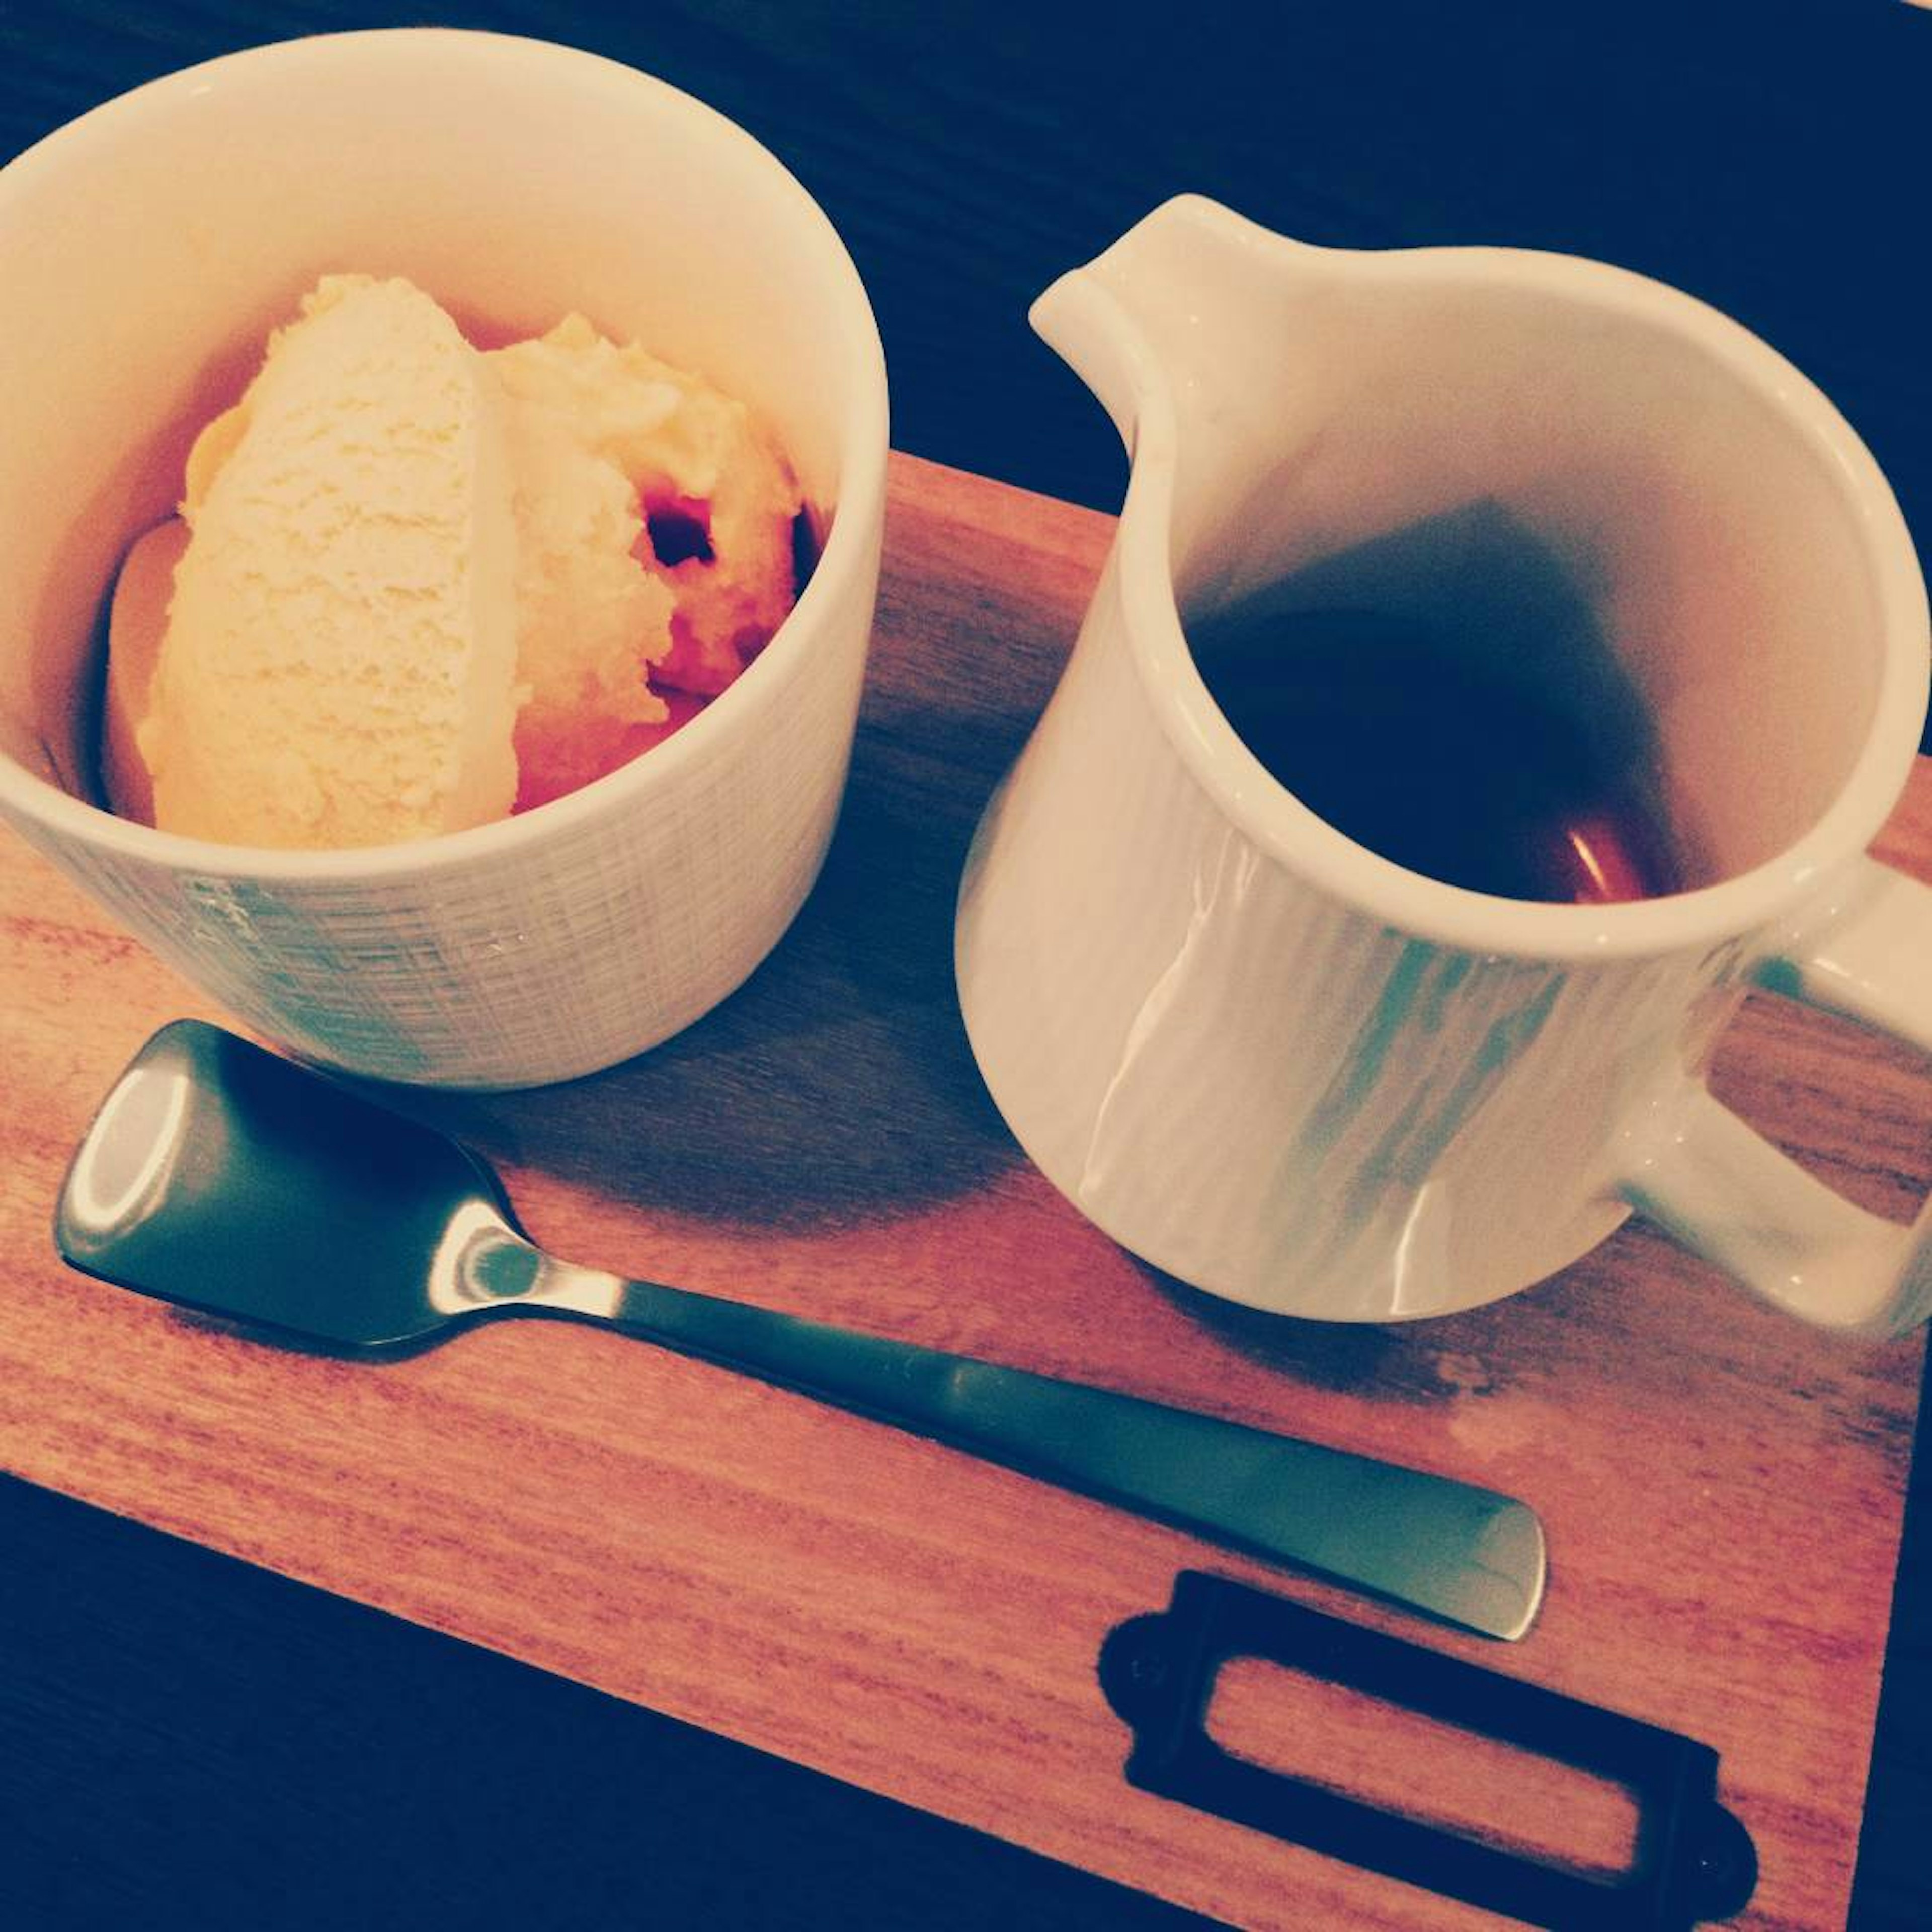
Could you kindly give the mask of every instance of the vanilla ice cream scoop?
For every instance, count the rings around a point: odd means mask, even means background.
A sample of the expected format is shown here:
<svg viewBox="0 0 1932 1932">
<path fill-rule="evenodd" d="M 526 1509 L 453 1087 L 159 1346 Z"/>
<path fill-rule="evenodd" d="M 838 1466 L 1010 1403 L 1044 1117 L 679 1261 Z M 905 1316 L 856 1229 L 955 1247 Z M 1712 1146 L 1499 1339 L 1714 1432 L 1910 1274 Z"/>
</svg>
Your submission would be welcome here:
<svg viewBox="0 0 1932 1932">
<path fill-rule="evenodd" d="M 574 314 L 544 335 L 490 351 L 487 356 L 508 400 L 519 534 L 520 676 L 526 695 L 517 728 L 518 757 L 538 792 L 550 794 L 609 766 L 629 728 L 665 720 L 664 692 L 713 697 L 728 687 L 789 612 L 796 590 L 792 535 L 800 493 L 784 458 L 746 405 L 634 344 L 616 344 Z"/>
<path fill-rule="evenodd" d="M 529 532 L 524 500 L 556 491 L 545 448 L 560 445 L 622 483 L 631 514 L 627 544 L 660 598 L 668 636 L 649 656 L 662 684 L 713 695 L 728 686 L 788 612 L 796 591 L 793 530 L 801 497 L 788 464 L 752 410 L 698 376 L 663 361 L 638 344 L 611 342 L 581 315 L 571 314 L 545 335 L 493 350 L 488 357 L 512 404 L 518 454 L 520 524 Z M 532 638 L 526 626 L 525 654 L 536 706 L 560 699 L 575 676 L 594 675 L 587 647 Z M 553 537 L 525 558 L 526 580 L 568 570 Z"/>
<path fill-rule="evenodd" d="M 237 408 L 209 425 L 190 460 L 184 514 L 192 536 L 180 563 L 137 747 L 152 776 L 155 822 L 163 828 L 214 840 L 280 847 L 353 847 L 406 839 L 476 824 L 508 812 L 515 792 L 515 532 L 503 401 L 492 372 L 436 304 L 405 281 L 325 278 L 294 322 L 272 337 L 262 368 Z"/>
</svg>

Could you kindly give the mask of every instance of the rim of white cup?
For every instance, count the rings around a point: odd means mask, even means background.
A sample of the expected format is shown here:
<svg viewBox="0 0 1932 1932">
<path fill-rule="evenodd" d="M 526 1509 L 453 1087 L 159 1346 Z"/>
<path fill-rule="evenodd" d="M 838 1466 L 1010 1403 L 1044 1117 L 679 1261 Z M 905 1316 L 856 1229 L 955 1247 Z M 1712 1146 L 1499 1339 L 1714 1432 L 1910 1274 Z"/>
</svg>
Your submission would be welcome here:
<svg viewBox="0 0 1932 1932">
<path fill-rule="evenodd" d="M 866 533 L 886 492 L 889 424 L 884 352 L 869 297 L 842 236 L 790 170 L 735 121 L 672 84 L 599 54 L 532 38 L 459 28 L 398 26 L 311 36 L 238 50 L 156 79 L 106 100 L 46 136 L 0 171 L 0 201 L 92 143 L 113 136 L 129 117 L 154 110 L 172 110 L 212 92 L 236 72 L 299 66 L 318 52 L 412 53 L 437 39 L 525 70 L 568 69 L 577 80 L 648 99 L 655 111 L 686 116 L 712 137 L 750 152 L 796 204 L 797 219 L 819 231 L 849 307 L 856 406 L 842 434 L 838 493 L 825 542 L 794 608 L 736 680 L 677 730 L 615 771 L 531 809 L 470 828 L 380 845 L 316 850 L 234 844 L 188 836 L 124 819 L 0 755 L 0 802 L 74 841 L 182 872 L 216 878 L 244 876 L 262 884 L 358 883 L 435 874 L 494 859 L 566 829 L 569 819 L 604 814 L 626 796 L 670 785 L 689 764 L 708 756 L 713 736 L 773 684 L 786 660 L 808 650 L 818 613 L 855 593 L 855 580 L 872 567 Z"/>
<path fill-rule="evenodd" d="M 1241 740 L 1210 695 L 1186 643 L 1174 595 L 1169 543 L 1177 453 L 1174 406 L 1167 378 L 1138 328 L 1119 316 L 1120 350 L 1130 364 L 1139 411 L 1117 556 L 1131 651 L 1168 738 L 1196 779 L 1257 847 L 1328 894 L 1398 929 L 1472 953 L 1574 961 L 1654 956 L 1758 931 L 1804 907 L 1870 844 L 1896 805 L 1912 770 L 1932 684 L 1932 638 L 1925 585 L 1904 516 L 1876 460 L 1829 400 L 1793 365 L 1742 324 L 1678 289 L 1614 265 L 1552 252 L 1498 247 L 1443 247 L 1378 252 L 1317 249 L 1282 236 L 1204 197 L 1186 195 L 1165 205 L 1153 215 L 1194 220 L 1222 241 L 1278 257 L 1327 256 L 1345 262 L 1347 276 L 1400 283 L 1459 281 L 1474 269 L 1503 268 L 1516 284 L 1585 296 L 1594 307 L 1667 321 L 1706 350 L 1739 381 L 1776 404 L 1841 489 L 1868 561 L 1884 651 L 1873 723 L 1844 783 L 1804 832 L 1769 860 L 1723 880 L 1672 895 L 1600 905 L 1512 900 L 1439 881 L 1403 867 L 1348 838 L 1293 796 Z"/>
</svg>

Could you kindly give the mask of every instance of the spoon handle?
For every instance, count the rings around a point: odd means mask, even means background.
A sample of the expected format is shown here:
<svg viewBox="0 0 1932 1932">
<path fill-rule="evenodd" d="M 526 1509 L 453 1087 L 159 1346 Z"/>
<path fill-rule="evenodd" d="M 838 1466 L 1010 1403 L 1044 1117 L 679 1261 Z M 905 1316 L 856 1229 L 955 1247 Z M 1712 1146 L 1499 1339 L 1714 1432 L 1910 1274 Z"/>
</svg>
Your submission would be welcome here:
<svg viewBox="0 0 1932 1932">
<path fill-rule="evenodd" d="M 634 1282 L 551 1263 L 532 1299 L 538 1306 L 602 1321 L 682 1353 L 758 1376 L 1226 1544 L 1290 1564 L 1494 1637 L 1519 1638 L 1534 1619 L 1545 1579 L 1544 1540 L 1538 1517 L 1523 1502 L 1471 1485 L 1142 1399 L 659 1285 Z"/>
</svg>

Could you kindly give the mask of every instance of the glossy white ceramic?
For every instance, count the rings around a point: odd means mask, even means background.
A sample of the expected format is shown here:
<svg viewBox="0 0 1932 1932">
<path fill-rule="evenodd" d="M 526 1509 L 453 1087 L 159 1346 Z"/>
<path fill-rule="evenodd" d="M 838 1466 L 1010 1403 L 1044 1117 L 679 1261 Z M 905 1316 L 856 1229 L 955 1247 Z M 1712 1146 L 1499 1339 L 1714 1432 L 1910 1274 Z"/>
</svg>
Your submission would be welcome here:
<svg viewBox="0 0 1932 1932">
<path fill-rule="evenodd" d="M 956 962 L 968 1031 L 992 1093 L 1027 1150 L 1084 1213 L 1142 1258 L 1200 1288 L 1261 1307 L 1317 1318 L 1391 1320 L 1480 1304 L 1544 1278 L 1598 1243 L 1635 1205 L 1773 1298 L 1819 1322 L 1882 1332 L 1921 1319 L 1932 1302 L 1932 1216 L 1908 1231 L 1844 1203 L 1712 1101 L 1700 1078 L 1717 1034 L 1754 979 L 1932 1045 L 1932 895 L 1863 856 L 1909 774 L 1928 694 L 1926 592 L 1901 517 L 1872 460 L 1823 397 L 1763 343 L 1689 297 L 1622 271 L 1570 258 L 1486 248 L 1360 254 L 1304 248 L 1191 196 L 1170 202 L 1040 298 L 1034 324 L 1096 392 L 1130 446 L 1132 471 L 1116 542 L 1060 686 L 980 826 L 961 887 Z M 1498 519 L 1562 565 L 1656 728 L 1671 818 L 1709 868 L 1696 890 L 1609 908 L 1505 901 L 1424 878 L 1349 842 L 1283 789 L 1229 728 L 1190 657 L 1183 623 L 1342 558 L 1385 556 L 1394 538 L 1492 526 Z M 1451 541 L 1404 594 L 1429 597 L 1470 562 Z"/>
<path fill-rule="evenodd" d="M 783 933 L 816 876 L 842 794 L 869 637 L 881 540 L 887 422 L 884 358 L 869 304 L 848 253 L 818 208 L 775 158 L 713 110 L 650 77 L 585 53 L 523 39 L 433 29 L 403 29 L 295 40 L 222 58 L 124 95 L 58 132 L 0 172 L 0 380 L 10 398 L 0 467 L 0 812 L 156 951 L 267 1037 L 308 1058 L 389 1079 L 487 1088 L 538 1084 L 605 1067 L 683 1028 L 739 984 Z M 738 684 L 674 738 L 596 785 L 515 819 L 444 838 L 358 854 L 278 854 L 200 843 L 118 820 L 88 801 L 99 610 L 124 547 L 173 506 L 188 437 L 250 374 L 264 336 L 324 271 L 404 274 L 469 320 L 502 333 L 541 332 L 572 308 L 707 376 L 767 412 L 793 457 L 821 526 L 823 556 L 795 613 Z"/>
</svg>

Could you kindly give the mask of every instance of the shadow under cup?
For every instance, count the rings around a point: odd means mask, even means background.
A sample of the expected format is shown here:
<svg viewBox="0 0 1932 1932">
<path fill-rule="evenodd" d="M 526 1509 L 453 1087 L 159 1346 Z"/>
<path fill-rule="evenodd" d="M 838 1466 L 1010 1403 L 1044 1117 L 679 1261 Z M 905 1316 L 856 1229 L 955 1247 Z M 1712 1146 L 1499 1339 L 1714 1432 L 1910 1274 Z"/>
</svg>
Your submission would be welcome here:
<svg viewBox="0 0 1932 1932">
<path fill-rule="evenodd" d="M 1258 322 L 1294 343 L 1252 406 L 1265 430 L 1209 488 L 1180 490 L 1174 530 L 1178 602 L 1196 664 L 1226 717 L 1276 778 L 1359 844 L 1448 883 L 1523 897 L 1567 897 L 1562 890 L 1518 893 L 1413 854 L 1473 849 L 1486 830 L 1478 798 L 1498 768 L 1580 756 L 1628 767 L 1669 851 L 1649 890 L 1678 892 L 1732 880 L 1784 854 L 1827 815 L 1870 751 L 1876 718 L 1900 695 L 1866 530 L 1830 456 L 1774 398 L 1778 381 L 1744 382 L 1675 318 L 1664 322 L 1596 266 L 1542 257 L 1536 284 L 1484 273 L 1482 250 L 1462 275 L 1408 278 L 1376 273 L 1374 257 L 1353 258 L 1348 276 Z M 1408 712 L 1392 691 L 1410 656 L 1455 656 L 1460 674 L 1411 694 Z M 1300 742 L 1270 743 L 1270 722 L 1291 701 L 1303 710 Z M 1362 813 L 1326 808 L 1324 784 Z M 1774 361 L 1755 344 L 1733 340 L 1732 354 Z M 1558 727 L 1542 746 L 1522 742 L 1540 723 Z M 1468 814 L 1462 832 L 1422 823 Z M 1351 688 L 1378 687 L 1354 713 Z"/>
<path fill-rule="evenodd" d="M 0 173 L 0 359 L 12 430 L 0 466 L 0 575 L 12 631 L 0 662 L 0 808 L 34 844 L 177 967 L 244 1018 L 298 1053 L 376 1076 L 484 1087 L 532 1084 L 609 1066 L 687 1024 L 741 981 L 782 933 L 816 874 L 842 793 L 869 634 L 883 518 L 886 417 L 883 358 L 869 304 L 844 246 L 800 184 L 750 136 L 698 101 L 615 63 L 542 43 L 436 29 L 402 29 L 292 42 L 230 57 L 137 89 L 61 130 Z M 356 853 L 274 853 L 188 841 L 113 819 L 92 800 L 103 606 L 132 538 L 173 510 L 194 434 L 246 385 L 267 334 L 326 272 L 405 276 L 494 339 L 544 332 L 570 310 L 706 376 L 770 422 L 800 476 L 820 553 L 794 614 L 733 688 L 670 741 L 584 790 L 502 824 Z"/>
</svg>

